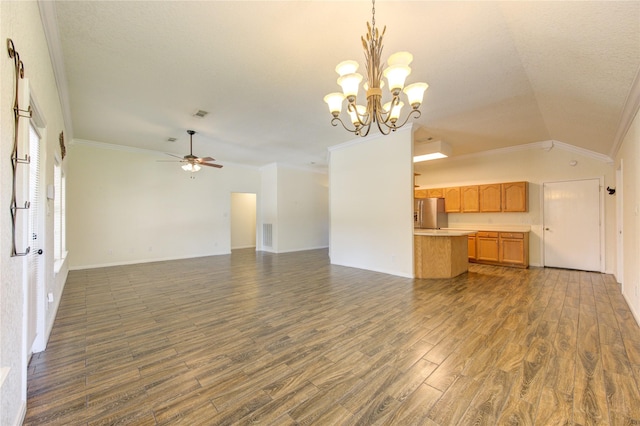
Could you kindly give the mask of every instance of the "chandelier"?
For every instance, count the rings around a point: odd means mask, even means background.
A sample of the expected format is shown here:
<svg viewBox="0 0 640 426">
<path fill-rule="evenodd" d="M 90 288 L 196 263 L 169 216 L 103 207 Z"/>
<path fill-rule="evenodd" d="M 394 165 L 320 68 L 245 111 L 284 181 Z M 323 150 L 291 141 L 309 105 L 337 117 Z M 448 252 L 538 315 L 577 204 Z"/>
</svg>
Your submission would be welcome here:
<svg viewBox="0 0 640 426">
<path fill-rule="evenodd" d="M 359 66 L 356 61 L 348 60 L 340 63 L 335 67 L 339 77 L 337 81 L 342 88 L 342 93 L 337 92 L 326 95 L 324 99 L 333 117 L 331 121 L 333 126 L 337 126 L 338 122 L 348 131 L 363 137 L 368 135 L 374 122 L 382 134 L 386 135 L 405 125 L 411 116 L 418 118 L 421 114 L 419 108 L 422 103 L 424 92 L 429 86 L 425 83 L 414 83 L 404 87 L 406 78 L 411 72 L 409 65 L 413 59 L 413 55 L 408 52 L 398 52 L 390 56 L 387 61 L 388 67 L 383 70 L 383 63 L 381 57 L 383 46 L 382 42 L 386 27 L 379 33 L 375 25 L 375 0 L 372 0 L 372 20 L 370 25 L 367 21 L 368 32 L 366 38 L 361 36 L 366 63 L 366 70 L 368 81 L 363 85 L 366 95 L 366 106 L 357 103 L 357 97 L 360 83 L 363 79 L 362 75 L 356 72 Z M 400 98 L 401 91 L 405 93 L 411 109 L 403 122 L 399 120 L 404 103 Z M 347 99 L 347 112 L 353 128 L 348 127 L 340 117 L 344 99 Z M 383 104 L 382 98 L 384 83 L 382 76 L 387 79 L 391 100 Z"/>
</svg>

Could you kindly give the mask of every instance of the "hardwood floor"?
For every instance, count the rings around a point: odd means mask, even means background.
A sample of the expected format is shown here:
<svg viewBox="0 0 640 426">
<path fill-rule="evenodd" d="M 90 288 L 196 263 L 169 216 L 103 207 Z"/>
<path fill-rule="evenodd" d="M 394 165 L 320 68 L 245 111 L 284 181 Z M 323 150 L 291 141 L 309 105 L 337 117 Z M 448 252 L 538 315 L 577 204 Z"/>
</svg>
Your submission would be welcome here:
<svg viewBox="0 0 640 426">
<path fill-rule="evenodd" d="M 277 255 L 249 250 L 230 255 L 70 272 L 47 350 L 34 356 L 29 366 L 27 425 L 185 424 L 190 425 L 244 424 L 394 425 L 513 424 L 529 425 L 596 424 L 638 424 L 640 420 L 640 331 L 612 276 L 595 273 L 535 268 L 525 270 L 471 264 L 469 273 L 452 279 L 414 280 L 330 265 L 326 249 Z"/>
</svg>

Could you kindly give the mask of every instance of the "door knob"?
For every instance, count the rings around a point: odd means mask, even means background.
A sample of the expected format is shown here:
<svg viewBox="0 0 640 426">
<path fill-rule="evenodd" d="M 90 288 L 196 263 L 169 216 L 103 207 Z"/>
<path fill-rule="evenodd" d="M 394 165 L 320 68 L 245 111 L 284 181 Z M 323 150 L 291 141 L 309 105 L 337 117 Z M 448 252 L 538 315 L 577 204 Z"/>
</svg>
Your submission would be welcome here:
<svg viewBox="0 0 640 426">
<path fill-rule="evenodd" d="M 37 252 L 38 255 L 42 255 L 43 254 L 43 250 L 41 249 L 40 248 Z"/>
</svg>

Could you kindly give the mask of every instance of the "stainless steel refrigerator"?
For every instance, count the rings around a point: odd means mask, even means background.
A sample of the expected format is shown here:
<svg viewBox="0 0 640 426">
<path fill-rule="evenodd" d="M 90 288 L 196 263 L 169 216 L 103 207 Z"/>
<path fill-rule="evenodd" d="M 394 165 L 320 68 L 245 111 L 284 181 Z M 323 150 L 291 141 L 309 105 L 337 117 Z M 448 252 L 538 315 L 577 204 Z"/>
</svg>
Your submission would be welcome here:
<svg viewBox="0 0 640 426">
<path fill-rule="evenodd" d="M 447 213 L 445 211 L 444 198 L 426 198 L 422 199 L 416 198 L 414 202 L 414 228 L 422 228 L 433 229 L 446 228 L 448 225 Z"/>
</svg>

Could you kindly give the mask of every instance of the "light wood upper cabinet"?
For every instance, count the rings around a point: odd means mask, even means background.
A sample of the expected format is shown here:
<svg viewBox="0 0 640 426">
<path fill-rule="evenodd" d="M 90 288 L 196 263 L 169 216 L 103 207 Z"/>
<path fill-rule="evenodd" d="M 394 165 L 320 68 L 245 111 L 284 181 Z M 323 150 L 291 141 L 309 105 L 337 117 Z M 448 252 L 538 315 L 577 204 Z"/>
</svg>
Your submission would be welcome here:
<svg viewBox="0 0 640 426">
<path fill-rule="evenodd" d="M 433 188 L 427 189 L 415 190 L 415 198 L 445 198 L 445 211 L 450 213 L 457 212 L 528 212 L 528 181 L 517 182 L 462 186 L 464 187 Z"/>
<path fill-rule="evenodd" d="M 444 189 L 445 207 L 446 212 L 461 212 L 461 194 L 460 187 L 452 187 Z"/>
<path fill-rule="evenodd" d="M 501 184 L 487 184 L 485 185 L 479 185 L 479 206 L 481 212 L 501 212 Z"/>
<path fill-rule="evenodd" d="M 427 197 L 430 198 L 444 198 L 444 188 L 433 188 L 431 189 L 427 189 Z"/>
<path fill-rule="evenodd" d="M 461 212 L 480 212 L 479 197 L 479 187 L 476 185 L 472 186 L 467 186 L 461 187 Z"/>
<path fill-rule="evenodd" d="M 512 182 L 510 183 L 505 183 L 501 184 L 502 189 L 501 193 L 502 197 L 502 212 L 527 212 L 528 187 L 527 182 Z"/>
</svg>

